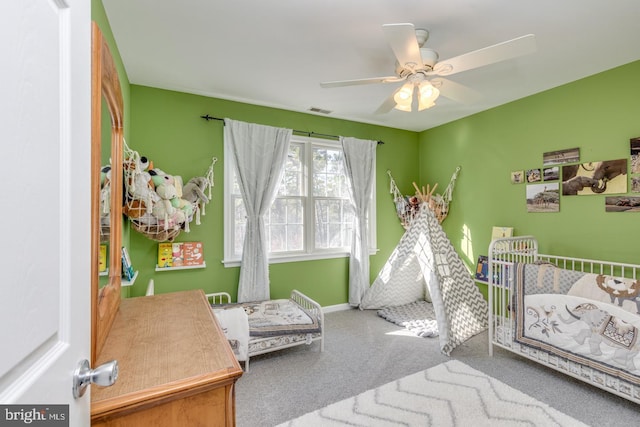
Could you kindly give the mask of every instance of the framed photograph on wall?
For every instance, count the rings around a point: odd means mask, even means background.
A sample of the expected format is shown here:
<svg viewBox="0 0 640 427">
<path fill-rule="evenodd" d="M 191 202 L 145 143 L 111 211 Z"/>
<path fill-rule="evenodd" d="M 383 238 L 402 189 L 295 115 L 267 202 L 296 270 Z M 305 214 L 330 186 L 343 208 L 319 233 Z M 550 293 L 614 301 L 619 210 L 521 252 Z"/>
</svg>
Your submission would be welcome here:
<svg viewBox="0 0 640 427">
<path fill-rule="evenodd" d="M 543 181 L 555 181 L 559 179 L 559 177 L 560 171 L 559 166 L 553 166 L 551 167 L 543 168 Z"/>
<path fill-rule="evenodd" d="M 631 167 L 631 173 L 640 173 L 640 137 L 630 139 L 630 145 Z"/>
<path fill-rule="evenodd" d="M 595 162 L 591 162 L 574 165 L 566 165 L 562 167 L 562 196 L 579 195 L 610 194 L 619 194 L 627 192 L 627 159 L 618 159 Z"/>
<path fill-rule="evenodd" d="M 527 182 L 531 183 L 534 182 L 539 182 L 542 180 L 541 175 L 541 170 L 539 169 L 527 169 L 526 174 Z"/>
<path fill-rule="evenodd" d="M 554 151 L 543 153 L 543 165 L 545 166 L 557 164 L 571 163 L 580 162 L 580 148 L 573 148 L 571 149 L 567 149 Z"/>
<path fill-rule="evenodd" d="M 526 194 L 527 212 L 540 213 L 555 212 L 559 212 L 560 199 L 559 198 L 559 182 L 554 183 L 536 184 L 526 184 Z"/>
<path fill-rule="evenodd" d="M 640 197 L 618 196 L 609 196 L 605 198 L 605 212 L 640 212 Z"/>
<path fill-rule="evenodd" d="M 519 184 L 524 182 L 524 173 L 523 169 L 518 171 L 512 171 L 511 174 L 511 183 L 515 184 Z"/>
</svg>

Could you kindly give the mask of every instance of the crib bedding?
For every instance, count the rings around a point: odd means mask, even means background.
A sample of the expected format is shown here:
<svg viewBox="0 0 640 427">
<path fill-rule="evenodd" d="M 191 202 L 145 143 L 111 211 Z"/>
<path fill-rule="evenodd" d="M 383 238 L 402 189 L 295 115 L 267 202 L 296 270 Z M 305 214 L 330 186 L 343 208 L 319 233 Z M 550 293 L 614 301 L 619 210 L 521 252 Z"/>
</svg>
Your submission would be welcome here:
<svg viewBox="0 0 640 427">
<path fill-rule="evenodd" d="M 283 335 L 317 333 L 321 332 L 321 327 L 317 317 L 300 306 L 291 300 L 285 299 L 273 300 L 231 304 L 215 307 L 218 309 L 223 309 L 227 310 L 240 307 L 244 309 L 248 317 L 249 333 L 250 337 L 275 337 Z"/>
<path fill-rule="evenodd" d="M 600 274 L 578 272 L 562 269 L 550 264 L 517 263 L 514 294 L 516 327 L 514 340 L 522 344 L 543 350 L 635 384 L 640 384 L 640 345 L 638 338 L 640 323 L 638 290 L 640 286 L 640 281 Z"/>
</svg>

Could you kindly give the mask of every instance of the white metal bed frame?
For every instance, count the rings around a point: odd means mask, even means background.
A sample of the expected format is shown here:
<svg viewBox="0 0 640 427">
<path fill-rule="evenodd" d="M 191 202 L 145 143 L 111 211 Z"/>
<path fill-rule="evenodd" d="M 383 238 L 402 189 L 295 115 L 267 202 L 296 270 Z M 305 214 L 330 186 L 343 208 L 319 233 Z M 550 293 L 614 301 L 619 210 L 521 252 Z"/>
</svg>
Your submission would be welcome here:
<svg viewBox="0 0 640 427">
<path fill-rule="evenodd" d="M 563 269 L 588 273 L 605 274 L 636 279 L 640 276 L 640 265 L 543 254 L 538 253 L 538 242 L 533 236 L 523 236 L 492 240 L 489 250 L 488 280 L 489 322 L 488 334 L 489 344 L 489 354 L 493 357 L 493 346 L 500 347 L 614 394 L 640 404 L 640 387 L 616 377 L 611 376 L 585 365 L 568 360 L 540 349 L 534 348 L 515 342 L 515 323 L 510 300 L 515 284 L 515 268 L 507 268 L 517 263 L 529 263 L 539 261 L 549 262 Z"/>
<path fill-rule="evenodd" d="M 277 342 L 277 337 L 250 337 L 249 342 L 249 350 L 246 361 L 244 361 L 244 368 L 245 372 L 249 372 L 249 361 L 250 357 L 268 353 L 279 350 L 305 344 L 309 345 L 313 342 L 320 341 L 320 352 L 324 352 L 324 331 L 325 327 L 324 316 L 321 305 L 307 296 L 296 290 L 291 290 L 290 299 L 303 309 L 317 317 L 321 331 L 314 334 L 304 334 L 286 335 L 292 338 L 286 342 Z M 206 296 L 210 303 L 216 305 L 231 303 L 231 297 L 227 292 L 208 293 Z"/>
</svg>

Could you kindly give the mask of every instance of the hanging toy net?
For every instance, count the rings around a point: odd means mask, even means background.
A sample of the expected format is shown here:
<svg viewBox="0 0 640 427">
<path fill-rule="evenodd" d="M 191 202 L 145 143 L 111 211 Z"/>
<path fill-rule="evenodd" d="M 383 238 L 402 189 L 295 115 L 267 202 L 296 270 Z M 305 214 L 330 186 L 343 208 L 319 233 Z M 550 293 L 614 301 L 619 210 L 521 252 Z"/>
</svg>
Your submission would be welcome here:
<svg viewBox="0 0 640 427">
<path fill-rule="evenodd" d="M 111 201 L 111 164 L 101 166 L 100 175 L 100 202 L 99 207 L 100 229 L 100 243 L 108 243 L 110 235 L 110 219 L 111 215 L 110 211 Z"/>
<path fill-rule="evenodd" d="M 438 185 L 437 182 L 431 189 L 429 186 L 420 188 L 414 181 L 413 185 L 416 190 L 415 195 L 409 196 L 404 196 L 398 188 L 389 170 L 387 172 L 390 178 L 390 192 L 393 196 L 397 214 L 404 228 L 408 229 L 423 204 L 426 204 L 430 210 L 432 210 L 439 222 L 442 223 L 448 214 L 449 210 L 449 205 L 452 199 L 452 194 L 460 167 L 458 166 L 453 174 L 449 183 L 443 194 L 433 194 Z"/>
<path fill-rule="evenodd" d="M 181 177 L 177 175 L 169 175 L 160 169 L 153 167 L 152 163 L 145 157 L 140 156 L 138 152 L 129 148 L 125 141 L 124 146 L 124 163 L 123 167 L 124 177 L 124 200 L 123 213 L 128 217 L 133 228 L 150 239 L 159 242 L 171 242 L 183 231 L 188 233 L 190 229 L 190 223 L 195 219 L 196 225 L 200 225 L 200 216 L 205 214 L 205 205 L 211 200 L 214 183 L 214 175 L 213 168 L 218 159 L 214 157 L 205 175 L 192 178 L 184 185 Z"/>
</svg>

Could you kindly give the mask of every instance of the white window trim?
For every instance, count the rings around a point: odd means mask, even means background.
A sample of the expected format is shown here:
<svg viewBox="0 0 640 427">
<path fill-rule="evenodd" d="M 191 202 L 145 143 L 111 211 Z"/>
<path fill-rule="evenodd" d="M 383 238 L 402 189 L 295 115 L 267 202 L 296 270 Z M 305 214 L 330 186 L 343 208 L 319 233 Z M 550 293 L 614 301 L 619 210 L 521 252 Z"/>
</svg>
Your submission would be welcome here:
<svg viewBox="0 0 640 427">
<path fill-rule="evenodd" d="M 236 267 L 241 265 L 241 259 L 233 257 L 234 225 L 232 223 L 234 210 L 234 206 L 228 202 L 230 199 L 231 185 L 233 178 L 233 164 L 232 155 L 225 150 L 223 157 L 224 159 L 224 217 L 223 221 L 224 253 L 224 257 L 222 261 L 225 267 Z M 269 255 L 269 264 L 340 258 L 347 258 L 351 255 L 349 251 L 321 251 L 317 250 L 312 253 L 308 252 L 304 252 L 296 254 L 276 255 Z M 370 234 L 369 237 L 369 254 L 374 256 L 378 251 L 377 247 L 376 198 L 376 170 L 374 165 L 372 176 L 373 181 L 372 190 L 372 197 L 369 215 Z M 301 142 L 314 143 L 336 147 L 341 147 L 340 141 L 337 141 L 303 136 L 293 135 L 291 142 Z"/>
</svg>

